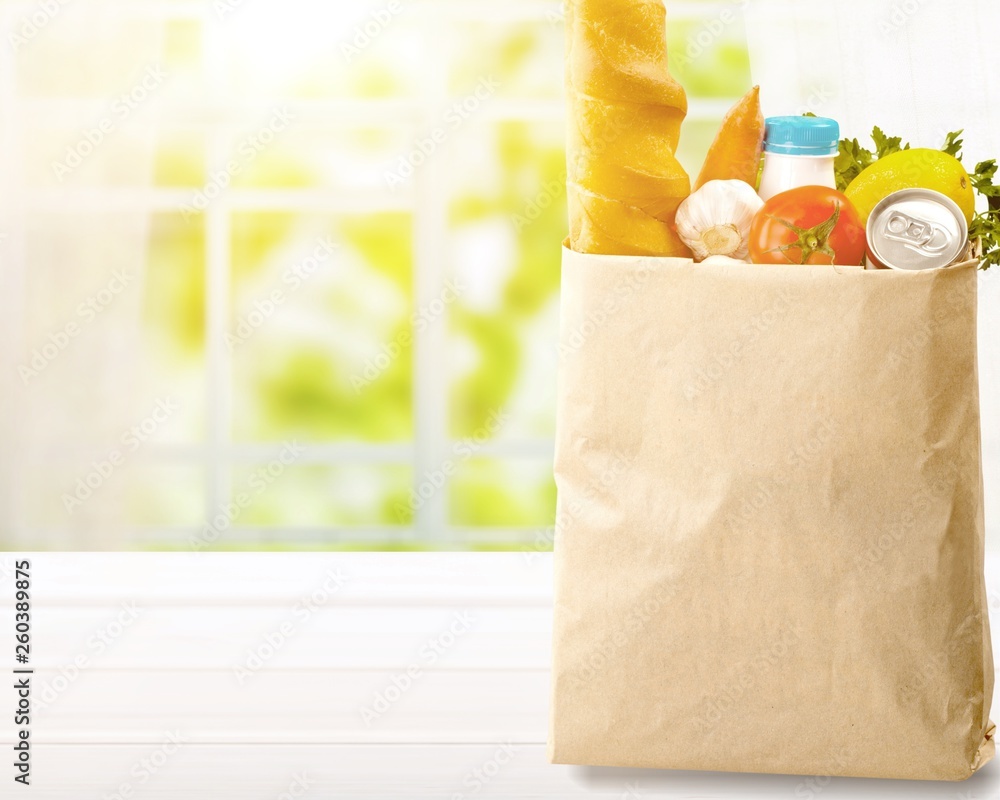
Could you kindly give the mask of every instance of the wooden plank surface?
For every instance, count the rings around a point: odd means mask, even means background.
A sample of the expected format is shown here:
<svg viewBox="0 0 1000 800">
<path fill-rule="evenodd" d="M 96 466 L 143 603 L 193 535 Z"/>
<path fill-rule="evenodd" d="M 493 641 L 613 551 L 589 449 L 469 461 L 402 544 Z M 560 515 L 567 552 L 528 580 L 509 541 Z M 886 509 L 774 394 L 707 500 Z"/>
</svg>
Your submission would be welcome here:
<svg viewBox="0 0 1000 800">
<path fill-rule="evenodd" d="M 156 798 L 521 798 L 896 797 L 1000 800 L 1000 769 L 994 764 L 966 785 L 928 784 L 553 767 L 545 761 L 551 622 L 551 556 L 528 554 L 48 554 L 33 556 L 34 786 L 24 796 L 61 800 L 106 800 Z M 12 578 L 0 567 L 0 635 L 12 626 Z M 1000 557 L 987 560 L 993 618 L 1000 618 Z M 12 718 L 13 692 L 0 690 L 0 720 Z M 0 769 L 0 797 L 15 796 L 5 772 Z M 11 745 L 11 724 L 0 725 L 0 743 Z"/>
</svg>

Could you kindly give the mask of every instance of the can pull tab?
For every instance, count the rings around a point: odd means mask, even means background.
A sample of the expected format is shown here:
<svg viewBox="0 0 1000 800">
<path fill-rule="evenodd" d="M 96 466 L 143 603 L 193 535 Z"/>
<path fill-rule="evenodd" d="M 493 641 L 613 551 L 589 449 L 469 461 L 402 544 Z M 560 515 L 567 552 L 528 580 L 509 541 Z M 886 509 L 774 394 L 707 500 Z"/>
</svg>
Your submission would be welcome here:
<svg viewBox="0 0 1000 800">
<path fill-rule="evenodd" d="M 887 219 L 884 232 L 886 238 L 903 244 L 916 252 L 926 256 L 937 256 L 944 252 L 949 246 L 950 241 L 948 231 L 940 225 L 920 219 L 899 211 L 895 211 Z"/>
</svg>

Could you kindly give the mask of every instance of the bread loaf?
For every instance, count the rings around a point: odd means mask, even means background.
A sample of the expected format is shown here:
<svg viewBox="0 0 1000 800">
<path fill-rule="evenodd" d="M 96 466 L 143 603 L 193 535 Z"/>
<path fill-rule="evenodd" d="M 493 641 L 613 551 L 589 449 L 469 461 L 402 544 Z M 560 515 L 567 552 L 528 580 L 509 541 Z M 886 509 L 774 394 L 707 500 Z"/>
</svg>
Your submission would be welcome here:
<svg viewBox="0 0 1000 800">
<path fill-rule="evenodd" d="M 690 192 L 690 178 L 675 157 L 682 122 L 688 109 L 684 88 L 668 73 L 665 8 L 662 0 L 567 0 L 567 87 L 568 119 L 567 182 L 571 248 L 582 253 L 691 257 L 672 226 L 677 207 Z"/>
</svg>

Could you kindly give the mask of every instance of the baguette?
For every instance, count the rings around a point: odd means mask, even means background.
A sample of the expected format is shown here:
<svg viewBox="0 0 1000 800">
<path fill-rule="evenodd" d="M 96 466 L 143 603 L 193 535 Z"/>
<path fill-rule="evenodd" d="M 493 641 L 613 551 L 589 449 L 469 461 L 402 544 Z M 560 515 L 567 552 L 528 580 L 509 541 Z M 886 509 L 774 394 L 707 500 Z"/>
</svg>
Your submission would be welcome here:
<svg viewBox="0 0 1000 800">
<path fill-rule="evenodd" d="M 690 193 L 690 178 L 675 157 L 682 123 L 687 113 L 687 95 L 668 71 L 666 40 L 666 14 L 663 0 L 567 0 L 567 92 L 568 112 L 567 183 L 571 249 L 583 253 L 692 257 L 672 225 L 678 206 Z"/>
</svg>

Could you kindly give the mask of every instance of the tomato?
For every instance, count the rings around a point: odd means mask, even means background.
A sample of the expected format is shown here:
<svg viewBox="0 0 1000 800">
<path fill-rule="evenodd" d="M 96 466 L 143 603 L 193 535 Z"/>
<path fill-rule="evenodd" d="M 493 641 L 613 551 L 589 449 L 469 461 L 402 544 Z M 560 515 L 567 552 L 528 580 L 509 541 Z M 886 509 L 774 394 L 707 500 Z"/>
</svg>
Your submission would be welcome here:
<svg viewBox="0 0 1000 800">
<path fill-rule="evenodd" d="M 835 264 L 854 266 L 861 265 L 866 249 L 866 231 L 855 208 L 845 195 L 833 189 L 819 186 L 806 186 L 793 189 L 776 195 L 766 202 L 752 222 L 749 238 L 750 259 L 755 264 Z"/>
</svg>

